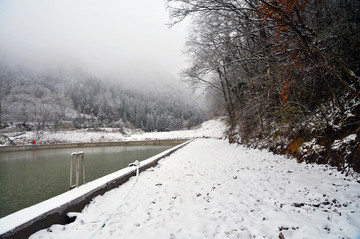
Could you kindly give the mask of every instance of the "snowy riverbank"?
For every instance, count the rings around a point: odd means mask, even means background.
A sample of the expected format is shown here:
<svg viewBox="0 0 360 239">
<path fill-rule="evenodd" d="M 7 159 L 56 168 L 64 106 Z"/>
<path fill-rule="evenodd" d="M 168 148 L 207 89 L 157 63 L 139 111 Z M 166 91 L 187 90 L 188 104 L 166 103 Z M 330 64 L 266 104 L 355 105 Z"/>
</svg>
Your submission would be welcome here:
<svg viewBox="0 0 360 239">
<path fill-rule="evenodd" d="M 226 140 L 208 139 L 198 139 L 159 162 L 158 166 L 141 173 L 136 184 L 125 200 L 124 198 L 136 182 L 135 177 L 120 187 L 94 199 L 78 216 L 76 222 L 66 225 L 54 225 L 50 228 L 38 232 L 30 238 L 205 238 L 278 238 L 282 235 L 286 238 L 355 238 L 360 232 L 360 184 L 350 177 L 346 177 L 328 166 L 299 164 L 294 160 L 263 151 L 250 149 L 235 145 L 229 145 Z M 110 217 L 102 229 L 103 222 Z"/>
<path fill-rule="evenodd" d="M 200 137 L 222 137 L 224 130 L 225 132 L 226 127 L 220 119 L 212 120 L 205 122 L 197 129 L 165 132 L 151 132 L 147 133 L 140 131 L 134 131 L 126 130 L 128 134 L 123 134 L 115 129 L 105 129 L 98 131 L 78 130 L 50 132 L 51 131 L 29 132 L 16 132 L 4 134 L 1 146 L 9 144 L 7 141 L 11 140 L 16 145 L 24 145 L 31 144 L 35 139 L 38 144 L 46 144 L 69 143 L 81 143 L 104 142 L 131 141 L 162 139 L 186 139 Z"/>
</svg>

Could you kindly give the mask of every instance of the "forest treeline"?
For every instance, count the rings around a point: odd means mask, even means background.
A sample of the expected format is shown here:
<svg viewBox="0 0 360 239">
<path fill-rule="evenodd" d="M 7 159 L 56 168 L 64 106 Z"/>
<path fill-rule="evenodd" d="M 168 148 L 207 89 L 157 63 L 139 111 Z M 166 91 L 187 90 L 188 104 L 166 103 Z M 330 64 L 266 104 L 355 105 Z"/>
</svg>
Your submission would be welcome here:
<svg viewBox="0 0 360 239">
<path fill-rule="evenodd" d="M 172 20 L 171 25 L 177 24 L 187 18 L 191 19 L 193 26 L 192 32 L 187 42 L 187 52 L 191 59 L 191 65 L 183 71 L 182 76 L 192 87 L 202 87 L 216 98 L 214 108 L 226 112 L 230 128 L 228 137 L 231 142 L 240 142 L 259 147 L 267 147 L 276 152 L 292 154 L 306 160 L 335 165 L 342 169 L 352 167 L 360 171 L 359 129 L 360 125 L 360 0 L 202 0 L 166 0 L 167 6 Z M 348 146 L 343 146 L 341 155 L 335 151 L 340 149 L 334 145 L 348 136 L 350 140 Z"/>
<path fill-rule="evenodd" d="M 149 93 L 142 93 L 138 91 L 126 90 L 119 83 L 103 81 L 83 73 L 58 72 L 54 71 L 35 74 L 25 71 L 3 68 L 0 77 L 0 98 L 1 102 L 0 115 L 2 128 L 16 125 L 24 127 L 30 130 L 36 130 L 49 129 L 56 130 L 62 123 L 71 121 L 76 128 L 88 128 L 111 127 L 124 129 L 124 127 L 141 129 L 145 131 L 167 131 L 193 127 L 203 121 L 204 116 L 198 108 L 185 103 L 175 91 L 172 98 L 162 98 L 150 92 L 155 90 L 147 87 Z"/>
</svg>

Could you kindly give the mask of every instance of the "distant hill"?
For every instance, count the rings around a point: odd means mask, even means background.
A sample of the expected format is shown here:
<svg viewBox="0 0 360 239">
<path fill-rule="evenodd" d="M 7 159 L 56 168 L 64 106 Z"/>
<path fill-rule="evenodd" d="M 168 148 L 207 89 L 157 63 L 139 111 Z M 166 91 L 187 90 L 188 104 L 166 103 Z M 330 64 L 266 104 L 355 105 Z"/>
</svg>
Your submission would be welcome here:
<svg viewBox="0 0 360 239">
<path fill-rule="evenodd" d="M 136 85 L 117 82 L 116 80 L 108 81 L 97 78 L 80 71 L 54 70 L 38 73 L 33 73 L 24 70 L 7 68 L 3 68 L 0 73 L 1 105 L 1 124 L 3 128 L 12 125 L 20 125 L 29 130 L 37 130 L 47 128 L 57 129 L 62 124 L 72 122 L 75 128 L 122 127 L 127 126 L 141 129 L 145 131 L 165 131 L 189 128 L 199 124 L 205 119 L 204 115 L 194 102 L 191 103 L 192 95 L 170 84 L 165 85 L 164 81 L 159 80 L 155 83 L 146 84 L 146 80 L 141 84 Z"/>
</svg>

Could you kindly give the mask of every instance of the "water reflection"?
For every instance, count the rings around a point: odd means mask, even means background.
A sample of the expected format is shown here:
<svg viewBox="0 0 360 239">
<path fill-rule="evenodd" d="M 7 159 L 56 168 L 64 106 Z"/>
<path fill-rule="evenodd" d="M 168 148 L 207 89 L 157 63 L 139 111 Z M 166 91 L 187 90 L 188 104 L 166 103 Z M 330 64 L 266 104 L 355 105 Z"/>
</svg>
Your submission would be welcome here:
<svg viewBox="0 0 360 239">
<path fill-rule="evenodd" d="M 55 149 L 47 150 L 34 150 L 14 152 L 6 152 L 0 153 L 0 218 L 4 216 L 52 197 L 67 191 L 69 186 L 69 178 L 70 156 L 72 152 L 84 151 L 85 157 L 86 181 L 88 182 L 128 166 L 128 164 L 136 160 L 143 160 L 174 146 L 172 145 L 167 146 L 119 146 L 103 147 L 81 148 Z"/>
</svg>

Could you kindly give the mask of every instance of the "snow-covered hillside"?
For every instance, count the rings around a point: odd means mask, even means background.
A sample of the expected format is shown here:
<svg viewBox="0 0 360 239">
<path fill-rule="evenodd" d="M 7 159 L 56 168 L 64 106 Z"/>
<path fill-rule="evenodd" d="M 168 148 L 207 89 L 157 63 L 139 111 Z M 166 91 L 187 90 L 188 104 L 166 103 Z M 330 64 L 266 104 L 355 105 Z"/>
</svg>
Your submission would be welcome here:
<svg viewBox="0 0 360 239">
<path fill-rule="evenodd" d="M 346 177 L 330 166 L 301 164 L 293 160 L 267 152 L 228 144 L 225 140 L 211 139 L 197 139 L 168 157 L 160 161 L 159 165 L 140 174 L 138 180 L 134 177 L 120 187 L 95 198 L 78 216 L 75 222 L 67 225 L 54 225 L 50 228 L 35 233 L 31 238 L 200 238 L 355 238 L 360 232 L 360 184 L 350 177 Z"/>
<path fill-rule="evenodd" d="M 197 129 L 165 132 L 157 132 L 147 133 L 140 131 L 136 131 L 127 129 L 125 134 L 120 133 L 117 129 L 104 129 L 100 131 L 77 130 L 67 131 L 56 131 L 58 132 L 40 131 L 39 133 L 31 132 L 5 134 L 15 145 L 32 144 L 33 140 L 36 140 L 37 144 L 75 143 L 100 142 L 130 141 L 153 139 L 181 139 L 201 137 L 215 137 L 217 138 L 222 137 L 226 127 L 224 123 L 221 119 L 218 119 L 205 122 Z M 5 146 L 10 141 L 4 138 L 1 140 Z"/>
</svg>

